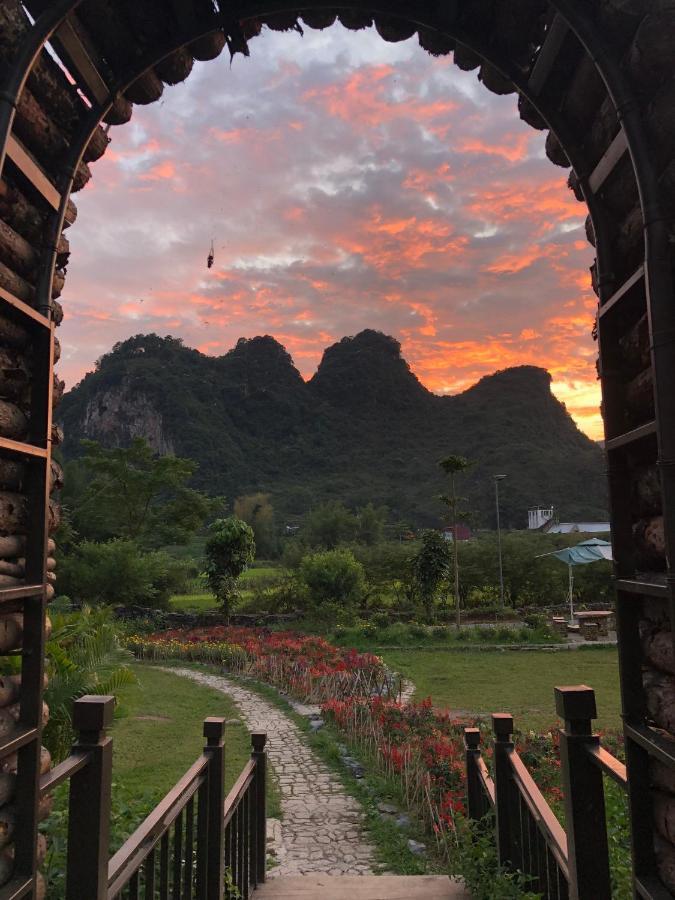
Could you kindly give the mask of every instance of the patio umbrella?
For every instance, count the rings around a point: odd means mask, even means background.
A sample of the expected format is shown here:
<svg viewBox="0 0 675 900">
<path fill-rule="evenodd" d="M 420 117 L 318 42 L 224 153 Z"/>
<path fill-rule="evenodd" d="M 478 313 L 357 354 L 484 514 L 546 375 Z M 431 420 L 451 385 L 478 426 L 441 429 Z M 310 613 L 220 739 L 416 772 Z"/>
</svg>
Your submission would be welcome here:
<svg viewBox="0 0 675 900">
<path fill-rule="evenodd" d="M 613 561 L 611 543 L 597 538 L 593 538 L 582 542 L 574 546 L 538 556 L 537 558 L 548 556 L 554 556 L 562 562 L 568 565 L 570 617 L 572 622 L 574 616 L 573 597 L 573 591 L 574 581 L 573 570 L 575 566 L 588 564 L 603 560 Z"/>
</svg>

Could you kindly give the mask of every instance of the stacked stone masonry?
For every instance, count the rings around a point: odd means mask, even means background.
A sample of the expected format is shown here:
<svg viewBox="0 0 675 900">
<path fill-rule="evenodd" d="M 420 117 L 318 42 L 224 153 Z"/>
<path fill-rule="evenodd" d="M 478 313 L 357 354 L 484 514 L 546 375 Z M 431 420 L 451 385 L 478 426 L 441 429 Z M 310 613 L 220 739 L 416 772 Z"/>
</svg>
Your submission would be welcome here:
<svg viewBox="0 0 675 900">
<path fill-rule="evenodd" d="M 666 232 L 659 264 L 672 276 L 675 241 L 675 76 L 672 63 L 675 34 L 675 0 L 568 0 L 550 4 L 541 0 L 500 0 L 389 2 L 386 15 L 354 0 L 349 9 L 284 10 L 263 16 L 254 0 L 241 0 L 236 18 L 223 13 L 217 29 L 210 24 L 215 5 L 208 0 L 187 0 L 178 4 L 157 0 L 83 0 L 69 19 L 70 30 L 106 86 L 117 86 L 98 123 L 85 128 L 96 93 L 73 70 L 71 80 L 46 49 L 38 55 L 18 100 L 12 136 L 60 191 L 83 189 L 113 135 L 106 126 L 121 126 L 132 118 L 133 105 L 157 102 L 166 87 L 187 78 L 196 60 L 211 60 L 223 52 L 248 54 L 264 27 L 279 31 L 329 28 L 336 20 L 352 31 L 373 25 L 385 42 L 416 38 L 423 50 L 435 56 L 453 53 L 458 68 L 474 71 L 487 89 L 499 94 L 518 92 L 520 118 L 546 135 L 546 153 L 553 164 L 571 170 L 568 185 L 580 202 L 587 201 L 590 213 L 585 232 L 599 255 L 590 275 L 601 306 L 637 271 L 645 256 L 645 234 L 655 223 Z M 632 429 L 643 429 L 644 439 L 627 445 L 618 462 L 610 462 L 615 552 L 621 577 L 642 576 L 662 585 L 662 598 L 634 595 L 635 608 L 640 610 L 646 722 L 670 740 L 675 736 L 675 670 L 667 583 L 668 551 L 675 541 L 675 522 L 669 530 L 666 505 L 675 506 L 675 480 L 671 459 L 656 467 L 663 452 L 651 423 L 659 409 L 670 411 L 663 398 L 655 404 L 655 391 L 675 373 L 663 354 L 668 328 L 655 338 L 654 316 L 647 311 L 646 279 L 637 277 L 627 300 L 599 320 L 604 412 L 610 440 Z M 55 234 L 59 219 L 10 154 L 0 178 L 0 290 L 32 306 L 51 305 L 51 318 L 58 325 L 64 315 L 58 300 L 65 281 L 69 252 L 67 232 L 78 212 L 69 198 L 64 209 L 64 228 Z M 657 185 L 658 203 L 644 220 L 634 166 L 629 152 L 618 152 L 618 162 L 599 173 L 608 150 L 621 140 L 622 122 L 598 68 L 573 29 L 565 30 L 552 55 L 547 56 L 547 42 L 569 8 L 607 52 L 593 54 L 611 62 L 631 96 L 619 98 L 625 127 L 633 108 L 639 108 L 649 167 Z M 30 399 L 35 363 L 31 336 L 17 316 L 0 310 L 0 437 L 20 441 L 30 433 Z M 0 450 L 0 587 L 23 583 L 28 522 L 25 463 L 15 453 Z M 652 772 L 653 816 L 661 877 L 675 893 L 675 774 L 655 765 Z M 0 5 L 0 81 L 9 73 L 31 31 L 31 20 L 53 7 L 53 0 L 4 0 Z M 21 605 L 6 605 L 0 620 L 0 643 L 6 650 L 21 648 Z M 10 717 L 20 699 L 20 685 L 14 683 L 0 694 L 2 714 Z M 3 859 L 11 859 L 11 826 L 0 825 Z M 57 32 L 51 45 L 67 69 L 72 64 Z M 54 547 L 50 545 L 47 595 L 53 595 Z M 1 813 L 10 822 L 11 796 L 0 791 Z M 51 487 L 57 492 L 63 478 L 58 465 L 51 466 Z M 58 502 L 50 507 L 50 530 L 59 523 Z M 53 395 L 55 406 L 63 393 L 63 384 L 55 377 Z M 12 760 L 3 760 L 1 778 L 12 776 Z M 661 280 L 673 305 L 672 282 Z M 0 882 L 12 870 L 0 864 Z M 59 429 L 54 428 L 51 443 L 59 443 Z"/>
</svg>

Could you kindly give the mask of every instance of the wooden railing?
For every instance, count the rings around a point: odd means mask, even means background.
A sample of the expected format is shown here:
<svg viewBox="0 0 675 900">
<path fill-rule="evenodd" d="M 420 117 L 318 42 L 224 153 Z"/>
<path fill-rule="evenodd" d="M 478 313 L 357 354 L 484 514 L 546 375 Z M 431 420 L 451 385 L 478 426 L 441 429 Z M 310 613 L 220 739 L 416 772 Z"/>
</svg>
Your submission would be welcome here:
<svg viewBox="0 0 675 900">
<path fill-rule="evenodd" d="M 70 778 L 66 882 L 66 900 L 222 900 L 231 895 L 247 900 L 252 890 L 265 880 L 266 844 L 266 734 L 252 734 L 252 755 L 226 798 L 224 793 L 225 719 L 212 717 L 203 720 L 206 745 L 202 754 L 109 861 L 108 857 L 111 808 L 112 742 L 105 729 L 111 724 L 114 702 L 112 697 L 87 696 L 75 702 L 73 724 L 79 736 L 70 756 L 41 779 L 41 796 Z M 227 883 L 237 888 L 237 895 L 226 887 Z"/>
<path fill-rule="evenodd" d="M 513 741 L 513 718 L 505 713 L 492 715 L 494 739 L 492 775 L 481 755 L 479 728 L 465 728 L 468 816 L 477 821 L 494 812 L 498 860 L 501 868 L 522 873 L 529 878 L 526 888 L 550 900 L 611 900 L 611 886 L 605 810 L 603 775 L 608 776 L 625 790 L 627 786 L 626 767 L 602 747 L 592 728 L 592 720 L 597 716 L 594 690 L 585 686 L 555 688 L 556 710 L 565 723 L 560 730 L 560 757 L 566 828 L 562 827 L 515 749 Z"/>
</svg>

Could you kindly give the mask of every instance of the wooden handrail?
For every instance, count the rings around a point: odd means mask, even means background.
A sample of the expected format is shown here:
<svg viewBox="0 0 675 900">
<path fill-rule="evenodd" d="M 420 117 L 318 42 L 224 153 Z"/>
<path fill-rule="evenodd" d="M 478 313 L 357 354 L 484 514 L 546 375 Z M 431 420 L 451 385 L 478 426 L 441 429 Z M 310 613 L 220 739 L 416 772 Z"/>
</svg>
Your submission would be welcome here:
<svg viewBox="0 0 675 900">
<path fill-rule="evenodd" d="M 90 753 L 85 751 L 77 751 L 72 753 L 64 760 L 46 773 L 41 777 L 39 789 L 41 798 L 43 797 L 84 767 L 88 762 L 90 758 Z"/>
<path fill-rule="evenodd" d="M 243 769 L 224 801 L 224 825 L 227 826 L 231 819 L 241 799 L 252 782 L 254 777 L 256 765 L 255 760 L 249 760 Z"/>
<path fill-rule="evenodd" d="M 116 896 L 128 882 L 174 821 L 205 780 L 208 758 L 203 754 L 191 767 L 115 854 L 109 862 L 108 871 L 108 893 L 110 897 Z"/>
<path fill-rule="evenodd" d="M 148 897 L 155 896 L 157 884 L 162 897 L 168 896 L 168 886 L 173 873 L 174 892 L 211 900 L 222 896 L 226 865 L 231 869 L 233 880 L 242 897 L 248 897 L 250 890 L 265 881 L 266 783 L 265 733 L 251 734 L 252 754 L 226 798 L 225 794 L 225 718 L 212 716 L 205 719 L 203 732 L 207 742 L 201 755 L 141 823 L 110 860 L 108 856 L 112 777 L 112 740 L 105 733 L 113 718 L 113 697 L 86 696 L 76 701 L 72 721 L 79 737 L 69 757 L 40 779 L 40 797 L 70 778 L 68 852 L 66 895 L 69 900 L 118 900 L 127 887 L 135 898 L 141 882 Z"/>
<path fill-rule="evenodd" d="M 589 757 L 596 766 L 625 790 L 628 784 L 627 771 L 626 766 L 606 750 L 600 746 L 588 747 Z"/>
<path fill-rule="evenodd" d="M 477 772 L 484 790 L 493 808 L 495 805 L 495 789 L 494 782 L 482 757 L 480 755 L 476 761 Z"/>
<path fill-rule="evenodd" d="M 514 780 L 538 827 L 543 833 L 548 845 L 563 873 L 566 879 L 569 879 L 568 862 L 568 844 L 565 832 L 518 754 L 515 750 L 509 750 L 508 755 Z"/>
</svg>

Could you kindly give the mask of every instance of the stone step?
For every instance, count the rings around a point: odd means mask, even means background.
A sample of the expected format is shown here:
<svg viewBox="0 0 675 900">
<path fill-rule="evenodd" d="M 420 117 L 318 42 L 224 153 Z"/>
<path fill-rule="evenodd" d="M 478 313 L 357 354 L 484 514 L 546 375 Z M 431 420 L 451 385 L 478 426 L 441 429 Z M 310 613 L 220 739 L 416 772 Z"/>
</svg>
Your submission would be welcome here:
<svg viewBox="0 0 675 900">
<path fill-rule="evenodd" d="M 335 876 L 315 874 L 302 876 L 284 876 L 272 878 L 258 888 L 252 896 L 252 900 L 316 900 L 471 900 L 464 886 L 446 876 L 425 875 L 421 876 Z"/>
</svg>

